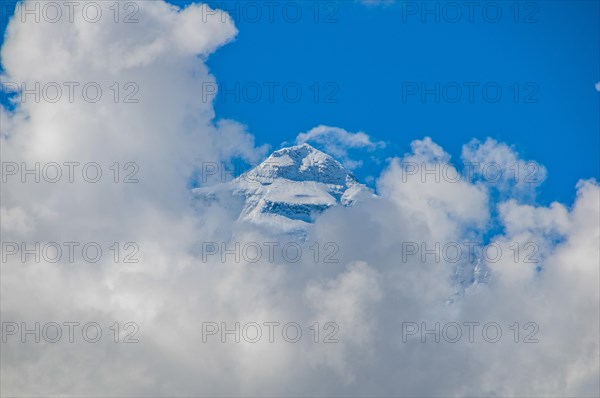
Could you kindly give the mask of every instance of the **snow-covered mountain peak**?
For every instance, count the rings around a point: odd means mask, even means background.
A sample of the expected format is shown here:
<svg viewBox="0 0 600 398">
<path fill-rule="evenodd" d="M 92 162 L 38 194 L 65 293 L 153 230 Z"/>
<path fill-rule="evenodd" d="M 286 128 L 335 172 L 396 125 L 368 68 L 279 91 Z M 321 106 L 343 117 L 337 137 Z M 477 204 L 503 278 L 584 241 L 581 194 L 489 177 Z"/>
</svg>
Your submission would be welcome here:
<svg viewBox="0 0 600 398">
<path fill-rule="evenodd" d="M 355 177 L 339 162 L 329 155 L 307 144 L 302 144 L 276 150 L 260 164 L 232 181 L 214 186 L 195 189 L 194 194 L 205 201 L 224 203 L 241 203 L 240 214 L 238 219 L 239 223 L 265 227 L 271 230 L 296 233 L 305 231 L 307 226 L 321 213 L 327 209 L 338 205 L 349 206 L 360 200 L 375 196 L 370 189 L 357 181 Z"/>
<path fill-rule="evenodd" d="M 303 144 L 280 149 L 275 151 L 264 161 L 259 165 L 241 177 L 244 179 L 266 183 L 270 180 L 281 178 L 293 181 L 315 181 L 327 184 L 336 184 L 341 185 L 345 184 L 348 176 L 353 182 L 355 179 L 339 162 L 329 155 L 315 148 L 308 144 Z"/>
</svg>

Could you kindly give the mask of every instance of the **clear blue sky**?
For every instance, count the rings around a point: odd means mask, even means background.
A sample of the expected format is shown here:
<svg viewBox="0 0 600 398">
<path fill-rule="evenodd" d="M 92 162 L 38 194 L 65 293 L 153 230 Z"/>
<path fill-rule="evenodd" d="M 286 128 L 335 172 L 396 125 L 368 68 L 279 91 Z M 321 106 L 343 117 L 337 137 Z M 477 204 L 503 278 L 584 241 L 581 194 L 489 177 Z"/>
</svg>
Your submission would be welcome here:
<svg viewBox="0 0 600 398">
<path fill-rule="evenodd" d="M 349 131 L 364 131 L 375 139 L 387 142 L 388 146 L 382 156 L 401 155 L 408 151 L 411 140 L 429 135 L 457 160 L 463 144 L 474 138 L 492 137 L 513 145 L 524 158 L 536 160 L 548 168 L 548 178 L 541 188 L 541 202 L 556 200 L 571 203 L 579 178 L 600 177 L 600 93 L 593 87 L 600 79 L 600 6 L 598 1 L 557 1 L 519 2 L 518 10 L 513 1 L 495 2 L 503 13 L 494 24 L 496 8 L 474 8 L 472 23 L 467 8 L 462 7 L 458 22 L 447 21 L 456 17 L 456 9 L 440 10 L 440 23 L 435 21 L 436 15 L 413 14 L 412 6 L 420 7 L 422 2 L 399 2 L 386 5 L 368 6 L 355 1 L 319 2 L 317 16 L 315 2 L 304 3 L 300 20 L 294 24 L 295 6 L 283 11 L 284 0 L 275 8 L 271 20 L 263 1 L 258 1 L 262 15 L 256 19 L 256 7 L 220 0 L 207 3 L 233 11 L 239 33 L 235 40 L 212 55 L 208 63 L 221 87 L 234 88 L 237 81 L 248 93 L 237 102 L 232 95 L 217 98 L 215 106 L 218 117 L 231 118 L 246 124 L 259 143 L 269 143 L 276 149 L 283 142 L 292 142 L 297 134 L 320 124 L 341 127 Z M 450 98 L 455 96 L 455 83 L 462 87 L 462 98 L 454 103 L 442 95 L 438 104 L 431 93 L 423 102 L 420 93 L 403 98 L 411 81 L 433 88 L 438 81 Z M 301 88 L 303 93 L 298 102 L 292 103 L 293 87 L 289 88 L 289 97 L 285 98 L 281 88 L 286 82 Z M 377 173 L 372 164 L 356 172 L 360 178 Z M 278 82 L 272 102 L 268 97 L 267 82 Z M 257 102 L 250 101 L 255 94 L 252 81 L 264 88 Z M 473 102 L 469 100 L 468 82 L 475 82 Z M 499 85 L 503 96 L 496 102 L 491 101 Z M 491 83 L 487 98 L 481 90 L 486 83 Z M 315 101 L 315 83 L 319 83 L 319 98 Z"/>
</svg>

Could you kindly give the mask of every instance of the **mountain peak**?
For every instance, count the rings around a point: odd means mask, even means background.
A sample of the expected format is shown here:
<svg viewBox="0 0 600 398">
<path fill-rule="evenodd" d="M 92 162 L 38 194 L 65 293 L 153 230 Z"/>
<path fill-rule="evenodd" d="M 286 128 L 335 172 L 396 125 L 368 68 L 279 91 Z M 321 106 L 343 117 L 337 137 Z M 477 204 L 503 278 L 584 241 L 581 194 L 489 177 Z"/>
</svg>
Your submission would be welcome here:
<svg viewBox="0 0 600 398">
<path fill-rule="evenodd" d="M 283 148 L 273 152 L 268 158 L 259 165 L 245 174 L 245 177 L 253 178 L 261 182 L 266 183 L 270 180 L 278 178 L 282 178 L 294 181 L 316 181 L 328 184 L 345 185 L 348 178 L 355 182 L 354 176 L 342 166 L 342 164 L 329 155 L 317 149 L 306 143 Z"/>
<path fill-rule="evenodd" d="M 273 152 L 277 152 L 294 151 L 305 149 L 306 149 L 310 151 L 320 152 L 322 151 L 320 151 L 309 144 L 307 143 L 301 143 L 303 144 L 292 145 L 292 146 L 280 148 L 280 149 Z"/>
<path fill-rule="evenodd" d="M 307 143 L 299 144 L 287 147 L 284 147 L 274 151 L 271 155 L 277 157 L 282 156 L 288 154 L 294 154 L 303 157 L 307 156 L 311 154 L 316 155 L 321 158 L 330 158 L 334 160 L 331 156 L 321 151 Z"/>
<path fill-rule="evenodd" d="M 239 221 L 292 232 L 304 231 L 306 227 L 314 218 L 327 209 L 338 205 L 349 206 L 362 199 L 374 196 L 373 192 L 364 185 L 359 183 L 353 175 L 331 156 L 307 144 L 303 143 L 274 151 L 271 155 L 260 164 L 222 187 L 231 194 L 225 194 L 225 199 L 232 196 L 242 199 Z M 222 190 L 217 187 L 195 189 L 195 194 L 200 197 L 216 197 Z"/>
</svg>

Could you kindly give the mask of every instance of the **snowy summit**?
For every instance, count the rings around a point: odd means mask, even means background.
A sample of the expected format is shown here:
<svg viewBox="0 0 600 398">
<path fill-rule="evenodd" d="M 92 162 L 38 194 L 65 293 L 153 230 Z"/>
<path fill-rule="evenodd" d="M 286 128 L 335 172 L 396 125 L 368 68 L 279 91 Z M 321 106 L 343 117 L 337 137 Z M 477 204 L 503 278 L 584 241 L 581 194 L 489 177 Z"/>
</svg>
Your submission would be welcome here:
<svg viewBox="0 0 600 398">
<path fill-rule="evenodd" d="M 212 203 L 216 201 L 221 204 L 232 203 L 231 198 L 237 198 L 241 207 L 238 222 L 243 223 L 250 223 L 285 232 L 303 231 L 322 211 L 334 206 L 349 206 L 360 200 L 374 195 L 370 189 L 357 181 L 355 177 L 339 162 L 329 155 L 305 143 L 300 145 L 283 148 L 275 151 L 259 165 L 229 182 L 208 187 L 194 189 L 195 197 Z"/>
</svg>

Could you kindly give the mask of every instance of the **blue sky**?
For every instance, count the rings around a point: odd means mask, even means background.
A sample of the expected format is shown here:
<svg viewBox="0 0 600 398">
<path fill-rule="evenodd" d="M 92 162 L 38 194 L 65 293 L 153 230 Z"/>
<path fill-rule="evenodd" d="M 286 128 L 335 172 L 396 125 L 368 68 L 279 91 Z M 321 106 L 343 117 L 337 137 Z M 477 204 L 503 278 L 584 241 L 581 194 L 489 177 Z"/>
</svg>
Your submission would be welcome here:
<svg viewBox="0 0 600 398">
<path fill-rule="evenodd" d="M 251 91 L 253 82 L 264 88 L 259 101 L 251 102 L 244 94 L 237 102 L 233 96 L 217 97 L 215 107 L 218 117 L 235 119 L 247 125 L 259 144 L 268 143 L 276 149 L 284 142 L 293 142 L 297 134 L 322 124 L 344 128 L 349 131 L 364 131 L 375 140 L 388 143 L 386 149 L 376 154 L 383 158 L 408 152 L 410 141 L 429 135 L 458 161 L 461 146 L 473 138 L 484 139 L 488 136 L 513 145 L 523 158 L 535 160 L 547 166 L 549 176 L 541 188 L 539 199 L 545 203 L 555 200 L 570 203 L 574 197 L 576 181 L 581 178 L 599 178 L 600 93 L 593 87 L 600 79 L 600 6 L 598 1 L 563 1 L 519 2 L 518 15 L 514 2 L 495 2 L 484 16 L 481 6 L 475 9 L 470 23 L 467 7 L 457 22 L 447 21 L 455 17 L 455 9 L 440 10 L 440 22 L 435 22 L 435 15 L 422 15 L 409 7 L 421 7 L 421 2 L 395 2 L 390 4 L 368 5 L 353 1 L 319 3 L 317 16 L 315 2 L 304 3 L 299 21 L 293 24 L 295 6 L 283 11 L 283 1 L 275 9 L 271 20 L 265 5 L 259 7 L 262 14 L 255 22 L 255 9 L 234 2 L 210 1 L 211 5 L 232 11 L 239 32 L 236 39 L 213 54 L 207 62 L 222 89 L 239 85 Z M 432 88 L 439 82 L 441 94 L 446 87 L 449 96 L 454 96 L 456 84 L 461 87 L 463 97 L 454 103 L 442 95 L 438 104 L 430 94 L 423 101 L 419 93 L 403 97 L 403 90 L 414 86 Z M 302 95 L 296 103 L 283 96 L 282 88 L 286 83 L 302 88 Z M 365 166 L 355 172 L 361 178 L 376 174 L 384 164 L 365 162 Z M 269 100 L 266 85 L 276 81 L 273 101 Z M 497 102 L 491 102 L 495 87 L 501 87 L 502 95 Z M 468 99 L 468 82 L 475 83 L 473 102 Z M 503 11 L 497 22 L 492 23 L 496 5 Z M 487 98 L 480 88 L 487 84 L 492 85 Z"/>
</svg>

